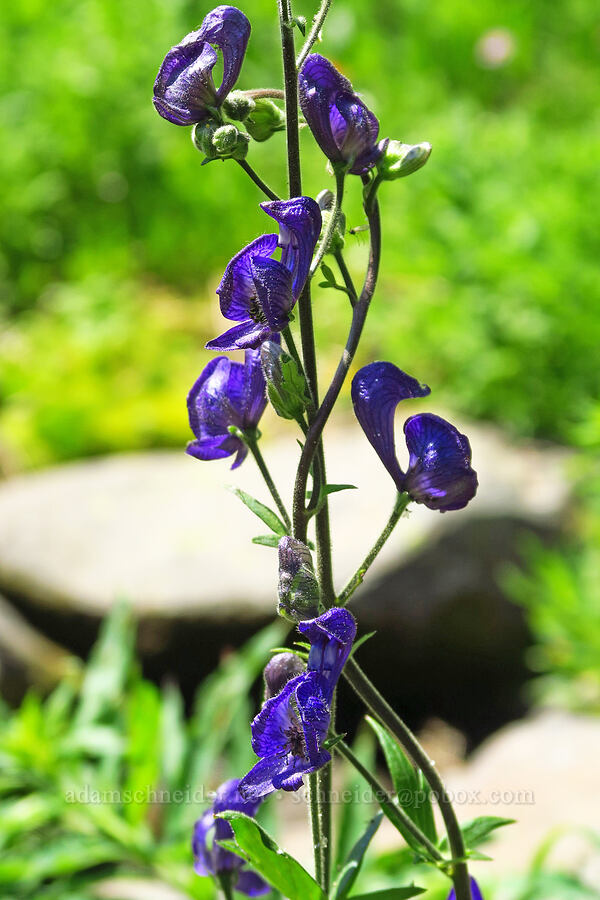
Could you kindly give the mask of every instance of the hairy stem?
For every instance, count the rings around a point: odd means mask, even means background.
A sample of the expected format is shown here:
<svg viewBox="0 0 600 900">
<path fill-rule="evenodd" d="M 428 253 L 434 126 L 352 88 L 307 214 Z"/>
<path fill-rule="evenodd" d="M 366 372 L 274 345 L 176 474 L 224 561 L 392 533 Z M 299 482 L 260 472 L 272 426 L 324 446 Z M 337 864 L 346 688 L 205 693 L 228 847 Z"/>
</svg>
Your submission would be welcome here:
<svg viewBox="0 0 600 900">
<path fill-rule="evenodd" d="M 311 278 L 318 269 L 329 247 L 336 228 L 343 199 L 345 176 L 345 171 L 336 171 L 336 189 L 333 206 L 330 212 L 330 216 L 327 227 L 321 238 L 317 252 L 311 264 L 310 273 Z"/>
<path fill-rule="evenodd" d="M 346 264 L 342 251 L 338 249 L 335 251 L 334 256 L 350 298 L 351 305 L 354 306 L 358 296 L 355 288 L 354 283 Z"/>
<path fill-rule="evenodd" d="M 332 0 L 322 0 L 321 4 L 305 42 L 297 58 L 296 63 L 298 70 L 300 68 L 318 39 L 326 17 L 330 8 Z"/>
<path fill-rule="evenodd" d="M 282 100 L 286 97 L 284 91 L 280 89 L 268 88 L 263 88 L 261 89 L 253 89 L 244 91 L 245 95 L 252 99 L 275 99 Z"/>
<path fill-rule="evenodd" d="M 308 476 L 311 464 L 320 442 L 323 430 L 340 392 L 357 349 L 371 301 L 376 287 L 381 251 L 381 231 L 378 203 L 374 197 L 371 203 L 365 206 L 370 228 L 370 247 L 368 267 L 361 295 L 354 306 L 351 326 L 345 348 L 331 383 L 325 396 L 310 424 L 298 467 L 294 489 L 293 508 L 293 517 L 294 531 L 306 532 L 304 501 Z"/>
<path fill-rule="evenodd" d="M 414 840 L 426 850 L 428 855 L 439 862 L 443 862 L 444 858 L 438 849 L 395 801 L 389 798 L 389 794 L 384 787 L 378 780 L 360 761 L 344 741 L 340 741 L 335 746 L 335 750 L 351 763 L 373 789 L 377 801 L 385 814 L 396 827 L 402 832 L 408 832 Z"/>
<path fill-rule="evenodd" d="M 308 776 L 307 784 L 308 788 L 308 794 L 309 810 L 313 848 L 315 871 L 315 877 L 319 884 L 323 887 L 324 871 L 324 852 L 326 848 L 324 844 L 320 780 L 320 772 L 315 772 Z"/>
<path fill-rule="evenodd" d="M 370 551 L 356 572 L 351 578 L 338 597 L 337 604 L 344 607 L 348 602 L 352 595 L 362 582 L 366 573 L 376 558 L 393 531 L 396 525 L 409 503 L 411 498 L 407 493 L 397 493 L 395 503 L 391 514 L 385 527 Z"/>
<path fill-rule="evenodd" d="M 287 511 L 273 480 L 265 461 L 259 448 L 256 436 L 249 437 L 247 432 L 244 436 L 245 442 L 253 456 L 275 503 L 288 533 L 291 533 L 291 521 Z"/>
<path fill-rule="evenodd" d="M 269 188 L 269 186 L 263 181 L 252 167 L 244 160 L 236 160 L 240 166 L 249 176 L 258 188 L 271 200 L 280 200 L 279 196 Z"/>
<path fill-rule="evenodd" d="M 423 774 L 436 797 L 445 826 L 453 859 L 462 860 L 465 855 L 465 846 L 459 823 L 442 780 L 433 762 L 410 729 L 400 718 L 379 692 L 354 659 L 350 658 L 344 667 L 343 674 L 365 705 L 380 722 L 390 731 Z M 471 900 L 470 886 L 467 866 L 465 862 L 456 862 L 451 873 L 457 900 Z"/>
</svg>

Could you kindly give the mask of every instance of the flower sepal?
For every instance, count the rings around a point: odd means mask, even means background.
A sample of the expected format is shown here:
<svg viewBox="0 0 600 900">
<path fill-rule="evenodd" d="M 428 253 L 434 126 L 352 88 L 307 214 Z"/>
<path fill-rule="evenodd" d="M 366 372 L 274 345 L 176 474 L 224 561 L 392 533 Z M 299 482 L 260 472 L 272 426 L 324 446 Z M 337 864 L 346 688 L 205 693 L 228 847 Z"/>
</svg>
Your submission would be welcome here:
<svg viewBox="0 0 600 900">
<path fill-rule="evenodd" d="M 387 181 L 391 181 L 401 177 L 405 177 L 417 171 L 425 165 L 431 153 L 431 144 L 424 142 L 412 145 L 393 140 L 389 142 L 381 158 L 377 164 L 377 171 L 380 178 Z"/>
<path fill-rule="evenodd" d="M 308 390 L 305 378 L 300 372 L 294 359 L 282 349 L 280 345 L 272 341 L 265 341 L 261 347 L 261 363 L 267 386 L 267 396 L 277 415 L 288 420 L 301 420 L 309 402 Z"/>
<path fill-rule="evenodd" d="M 256 102 L 243 91 L 236 90 L 231 92 L 223 102 L 223 110 L 230 119 L 243 122 L 252 114 L 256 106 Z"/>
<path fill-rule="evenodd" d="M 205 155 L 203 165 L 216 159 L 224 160 L 229 159 L 243 160 L 247 156 L 249 144 L 249 136 L 232 124 L 219 124 L 214 120 L 209 120 L 195 125 L 192 132 L 192 140 L 197 149 Z"/>
<path fill-rule="evenodd" d="M 251 138 L 257 142 L 263 142 L 269 139 L 276 133 L 284 130 L 286 121 L 284 112 L 271 100 L 267 98 L 260 98 L 255 101 L 254 108 L 245 121 L 246 128 Z"/>
</svg>

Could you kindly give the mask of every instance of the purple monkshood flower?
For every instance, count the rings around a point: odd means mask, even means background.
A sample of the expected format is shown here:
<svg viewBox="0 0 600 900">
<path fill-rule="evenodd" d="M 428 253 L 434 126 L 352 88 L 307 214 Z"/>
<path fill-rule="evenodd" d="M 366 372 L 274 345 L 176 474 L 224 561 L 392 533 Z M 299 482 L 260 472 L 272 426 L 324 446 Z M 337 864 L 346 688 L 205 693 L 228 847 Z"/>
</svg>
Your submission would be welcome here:
<svg viewBox="0 0 600 900">
<path fill-rule="evenodd" d="M 215 814 L 232 810 L 254 817 L 261 802 L 261 798 L 252 801 L 244 800 L 238 791 L 239 779 L 232 779 L 222 784 L 217 790 L 213 804 L 194 825 L 192 844 L 195 872 L 201 876 L 218 876 L 226 873 L 237 874 L 237 880 L 232 880 L 232 885 L 235 889 L 252 897 L 267 893 L 270 889 L 269 885 L 257 874 L 245 868 L 246 863 L 242 858 L 220 846 L 216 841 L 233 839 L 233 830 L 228 822 L 220 818 L 215 818 Z"/>
<path fill-rule="evenodd" d="M 375 362 L 359 370 L 352 382 L 352 399 L 356 416 L 367 437 L 396 484 L 398 491 L 408 493 L 414 501 L 441 512 L 464 508 L 475 495 L 478 484 L 476 472 L 471 468 L 471 448 L 467 437 L 459 432 L 453 425 L 437 415 L 425 413 L 412 416 L 404 423 L 404 432 L 409 454 L 409 464 L 406 473 L 402 471 L 396 456 L 394 433 L 394 415 L 397 404 L 403 399 L 423 397 L 430 393 L 430 389 L 389 362 Z"/>
<path fill-rule="evenodd" d="M 471 896 L 471 900 L 483 900 L 483 897 L 477 883 L 474 878 L 470 879 Z M 448 896 L 447 900 L 456 900 L 456 893 L 454 887 Z"/>
<path fill-rule="evenodd" d="M 334 166 L 343 166 L 352 174 L 363 175 L 378 161 L 385 149 L 388 139 L 377 142 L 379 127 L 378 120 L 353 90 L 351 83 L 335 68 L 331 62 L 319 54 L 309 54 L 299 73 L 299 96 L 302 112 L 319 146 Z"/>
<path fill-rule="evenodd" d="M 168 52 L 159 70 L 154 87 L 154 106 L 161 116 L 176 125 L 186 126 L 202 121 L 211 115 L 211 111 L 221 106 L 226 96 L 232 89 L 239 75 L 250 34 L 251 26 L 245 15 L 235 7 L 222 5 L 209 12 L 198 29 L 185 36 L 182 41 Z M 212 72 L 218 58 L 214 46 L 223 53 L 223 75 L 218 90 L 214 84 Z"/>
<path fill-rule="evenodd" d="M 261 208 L 279 224 L 279 236 L 272 234 L 263 235 L 253 241 L 238 253 L 229 263 L 218 288 L 221 311 L 224 317 L 239 323 L 220 336 L 208 342 L 206 348 L 227 351 L 238 349 L 256 348 L 286 327 L 290 319 L 290 313 L 304 286 L 309 270 L 314 249 L 320 233 L 322 221 L 319 206 L 311 197 L 300 197 L 285 201 L 262 202 Z M 271 258 L 278 247 L 281 248 L 281 260 Z"/>
<path fill-rule="evenodd" d="M 190 391 L 187 401 L 190 426 L 197 439 L 187 444 L 186 453 L 200 460 L 222 459 L 237 453 L 232 469 L 238 467 L 247 455 L 247 447 L 241 439 L 229 432 L 229 426 L 234 426 L 243 431 L 249 431 L 256 427 L 266 406 L 266 386 L 260 363 L 260 352 L 247 350 L 244 363 L 233 361 L 224 356 L 216 357 L 208 363 Z"/>
<path fill-rule="evenodd" d="M 343 608 L 334 607 L 317 618 L 299 623 L 298 629 L 309 638 L 311 648 L 306 671 L 287 682 L 279 694 L 266 701 L 252 723 L 252 748 L 260 759 L 240 783 L 240 794 L 249 800 L 254 800 L 276 790 L 296 791 L 301 787 L 303 775 L 312 773 L 330 761 L 332 755 L 322 747 L 329 729 L 331 712 L 330 707 L 336 683 L 350 652 L 356 631 L 356 625 L 350 612 Z"/>
</svg>

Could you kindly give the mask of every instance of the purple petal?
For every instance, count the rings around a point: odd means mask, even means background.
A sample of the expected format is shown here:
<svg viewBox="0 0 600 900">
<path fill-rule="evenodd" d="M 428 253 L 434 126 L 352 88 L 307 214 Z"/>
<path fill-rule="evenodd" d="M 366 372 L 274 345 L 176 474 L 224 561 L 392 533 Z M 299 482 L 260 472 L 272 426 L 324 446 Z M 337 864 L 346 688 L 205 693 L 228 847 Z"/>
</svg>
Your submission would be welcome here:
<svg viewBox="0 0 600 900">
<path fill-rule="evenodd" d="M 308 662 L 308 671 L 318 673 L 322 685 L 326 687 L 328 700 L 330 700 L 344 665 L 349 655 L 356 632 L 356 624 L 352 615 L 347 609 L 334 607 L 316 619 L 298 623 L 298 629 L 307 636 L 311 644 Z"/>
<path fill-rule="evenodd" d="M 257 715 L 251 723 L 252 737 L 252 748 L 258 757 L 263 757 L 287 753 L 288 739 L 286 732 L 297 717 L 291 703 L 291 698 L 304 676 L 304 673 L 290 680 L 279 694 L 265 702 Z"/>
<path fill-rule="evenodd" d="M 287 326 L 290 318 L 289 314 L 293 305 L 292 290 L 292 273 L 280 262 L 266 257 L 252 257 L 251 264 L 257 296 L 257 303 L 263 315 L 265 322 L 261 327 L 270 333 L 279 332 Z"/>
<path fill-rule="evenodd" d="M 251 897 L 258 896 L 268 893 L 271 889 L 269 885 L 256 873 L 246 869 L 240 871 L 238 880 L 235 886 L 236 890 Z"/>
<path fill-rule="evenodd" d="M 245 429 L 256 427 L 267 405 L 266 384 L 261 364 L 260 351 L 246 350 L 244 364 L 244 404 L 243 427 Z"/>
<path fill-rule="evenodd" d="M 243 813 L 254 818 L 261 802 L 249 801 L 243 798 L 239 791 L 239 787 L 241 779 L 230 779 L 220 785 L 216 792 L 215 798 L 213 804 L 214 813 L 218 813 L 230 810 Z"/>
<path fill-rule="evenodd" d="M 253 241 L 232 258 L 226 268 L 222 279 L 217 290 L 220 300 L 221 313 L 227 318 L 236 321 L 243 321 L 249 318 L 249 312 L 252 300 L 256 298 L 256 291 L 253 280 L 251 261 L 252 257 L 270 257 L 278 245 L 278 237 L 274 233 L 261 236 Z"/>
<path fill-rule="evenodd" d="M 201 424 L 199 419 L 197 401 L 205 384 L 218 369 L 221 373 L 221 383 L 225 384 L 228 374 L 229 365 L 230 361 L 225 357 L 215 357 L 205 367 L 188 394 L 187 403 L 190 427 L 194 434 L 199 437 L 201 434 Z"/>
<path fill-rule="evenodd" d="M 201 876 L 207 876 L 215 873 L 211 854 L 207 847 L 207 839 L 210 829 L 214 828 L 215 822 L 212 809 L 208 809 L 194 825 L 192 840 L 192 850 L 194 858 L 194 869 L 196 873 Z"/>
<path fill-rule="evenodd" d="M 430 393 L 430 389 L 389 362 L 375 362 L 360 369 L 353 378 L 351 391 L 355 414 L 365 434 L 393 479 L 399 491 L 404 491 L 404 475 L 396 458 L 394 432 L 394 419 L 395 409 L 400 400 L 426 396 Z"/>
<path fill-rule="evenodd" d="M 384 153 L 389 143 L 390 138 L 386 138 L 376 143 L 360 154 L 356 159 L 353 166 L 349 170 L 350 174 L 362 175 L 375 165 Z"/>
<path fill-rule="evenodd" d="M 471 877 L 470 880 L 471 896 L 471 900 L 483 900 L 483 897 L 478 885 L 474 878 Z M 448 896 L 447 900 L 456 900 L 456 893 L 454 887 Z"/>
<path fill-rule="evenodd" d="M 311 769 L 315 770 L 331 760 L 330 754 L 322 749 L 322 743 L 326 738 L 330 723 L 330 706 L 331 694 L 328 686 L 317 672 L 307 672 L 298 686 L 295 695 L 303 727 L 306 750 Z"/>
<path fill-rule="evenodd" d="M 285 201 L 269 201 L 261 204 L 262 209 L 279 223 L 280 229 L 279 243 L 282 248 L 281 262 L 294 274 L 292 289 L 294 298 L 297 299 L 303 288 L 308 274 L 315 247 L 319 237 L 322 225 L 321 211 L 316 201 L 309 197 L 302 196 Z"/>
<path fill-rule="evenodd" d="M 471 468 L 471 450 L 468 438 L 447 421 L 435 415 L 426 413 L 410 417 L 403 426 L 410 455 L 408 471 L 405 480 L 404 488 L 416 502 L 422 503 L 431 509 L 443 512 L 464 508 L 475 495 L 478 485 L 476 472 Z"/>
<path fill-rule="evenodd" d="M 331 118 L 334 138 L 344 159 L 354 161 L 365 153 L 372 149 L 377 139 L 379 128 L 378 120 L 355 93 L 344 92 L 337 95 Z"/>
<path fill-rule="evenodd" d="M 240 782 L 240 793 L 249 800 L 257 800 L 278 789 L 274 782 L 279 786 L 294 770 L 293 763 L 290 769 L 290 757 L 286 752 L 277 756 L 270 756 L 259 760 L 250 771 Z"/>
<path fill-rule="evenodd" d="M 243 454 L 242 459 L 236 461 L 235 466 L 240 465 L 247 454 L 247 448 L 239 439 L 232 435 L 227 434 L 211 438 L 205 438 L 190 442 L 186 448 L 186 453 L 191 456 L 202 461 L 209 461 L 221 459 L 228 457 L 237 452 Z"/>
<path fill-rule="evenodd" d="M 253 321 L 249 319 L 236 325 L 219 336 L 211 340 L 205 345 L 207 349 L 227 351 L 251 349 L 255 349 L 259 348 L 262 342 L 271 336 L 271 331 L 269 327 Z"/>
<path fill-rule="evenodd" d="M 209 12 L 202 23 L 198 33 L 202 39 L 216 46 L 223 52 L 223 79 L 217 93 L 220 104 L 233 87 L 239 76 L 250 34 L 251 26 L 246 16 L 237 8 L 230 6 L 222 5 Z"/>
<path fill-rule="evenodd" d="M 319 54 L 309 54 L 299 73 L 299 98 L 302 111 L 312 133 L 324 154 L 332 161 L 344 161 L 334 137 L 330 115 L 330 111 L 334 103 L 337 92 L 352 92 L 352 85 L 333 65 L 330 61 Z"/>
<path fill-rule="evenodd" d="M 207 107 L 216 104 L 217 96 L 212 77 L 212 70 L 217 60 L 217 55 L 213 48 L 201 38 L 199 30 L 189 34 L 168 52 L 159 70 L 154 87 L 154 105 L 160 115 L 175 124 L 184 126 L 199 122 L 207 116 Z"/>
</svg>

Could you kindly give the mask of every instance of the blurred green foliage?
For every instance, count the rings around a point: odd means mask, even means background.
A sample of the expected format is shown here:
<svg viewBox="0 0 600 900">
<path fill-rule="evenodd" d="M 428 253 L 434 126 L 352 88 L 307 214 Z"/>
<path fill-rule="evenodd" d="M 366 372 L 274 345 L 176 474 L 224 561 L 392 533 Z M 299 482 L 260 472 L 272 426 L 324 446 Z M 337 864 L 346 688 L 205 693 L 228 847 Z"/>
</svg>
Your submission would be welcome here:
<svg viewBox="0 0 600 900">
<path fill-rule="evenodd" d="M 597 77 L 600 19 L 597 0 L 506 0 L 466 5 L 457 0 L 383 0 L 374 7 L 356 0 L 335 0 L 321 49 L 338 63 L 377 112 L 384 133 L 407 141 L 430 140 L 435 150 L 426 168 L 406 181 L 385 186 L 383 275 L 359 361 L 386 356 L 431 385 L 438 400 L 470 416 L 488 417 L 520 432 L 566 440 L 600 385 L 596 356 L 600 338 L 600 237 L 596 222 L 600 185 L 596 151 L 600 134 L 600 84 Z M 5 88 L 0 101 L 0 177 L 3 187 L 3 214 L 0 218 L 0 315 L 5 333 L 0 342 L 0 421 L 4 454 L 9 469 L 124 448 L 183 443 L 186 432 L 184 394 L 208 357 L 200 348 L 221 327 L 213 289 L 230 255 L 269 225 L 257 204 L 262 198 L 233 162 L 202 168 L 185 130 L 159 119 L 151 105 L 152 82 L 165 50 L 198 24 L 208 7 L 182 0 L 151 0 L 24 0 L 4 5 L 0 19 L 0 70 Z M 278 30 L 271 1 L 252 0 L 244 6 L 254 28 L 239 87 L 276 86 L 280 81 Z M 319 339 L 329 341 L 322 373 L 328 374 L 345 336 L 350 313 L 342 293 L 320 290 L 314 298 Z M 284 192 L 284 135 L 251 149 L 251 163 L 277 190 Z M 332 181 L 305 130 L 305 191 L 314 194 Z M 359 278 L 365 252 L 364 235 L 348 236 L 347 253 L 352 272 Z M 356 182 L 349 192 L 348 227 L 363 223 Z M 296 12 L 310 16 L 315 5 L 301 2 Z"/>
</svg>

